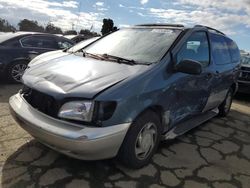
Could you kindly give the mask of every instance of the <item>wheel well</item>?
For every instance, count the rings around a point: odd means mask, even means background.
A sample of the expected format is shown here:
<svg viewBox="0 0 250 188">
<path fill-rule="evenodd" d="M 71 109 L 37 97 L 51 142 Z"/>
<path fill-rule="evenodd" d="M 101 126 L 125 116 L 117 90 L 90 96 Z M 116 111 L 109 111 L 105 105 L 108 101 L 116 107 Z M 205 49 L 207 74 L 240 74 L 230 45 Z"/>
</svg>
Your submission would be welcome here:
<svg viewBox="0 0 250 188">
<path fill-rule="evenodd" d="M 235 83 L 234 82 L 231 86 L 232 89 L 234 94 L 236 93 L 237 89 L 237 84 Z"/>
<path fill-rule="evenodd" d="M 29 60 L 27 59 L 16 59 L 7 64 L 6 68 L 8 69 L 10 67 L 15 63 L 20 62 L 24 62 L 28 64 L 29 62 Z"/>
<path fill-rule="evenodd" d="M 136 119 L 142 115 L 144 113 L 148 111 L 150 111 L 154 113 L 159 117 L 162 127 L 162 131 L 165 131 L 166 130 L 168 125 L 165 124 L 164 121 L 165 123 L 164 119 L 163 114 L 164 116 L 164 110 L 162 106 L 158 105 L 152 105 L 154 106 L 150 106 L 145 109 L 140 113 L 139 113 L 135 119 Z"/>
</svg>

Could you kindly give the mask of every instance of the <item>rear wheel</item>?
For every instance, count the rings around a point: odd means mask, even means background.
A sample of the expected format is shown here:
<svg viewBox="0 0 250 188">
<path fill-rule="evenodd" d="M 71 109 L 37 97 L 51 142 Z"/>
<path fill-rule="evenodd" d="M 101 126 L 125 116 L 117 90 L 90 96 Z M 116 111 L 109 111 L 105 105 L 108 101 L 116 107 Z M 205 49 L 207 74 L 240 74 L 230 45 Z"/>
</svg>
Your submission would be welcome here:
<svg viewBox="0 0 250 188">
<path fill-rule="evenodd" d="M 20 83 L 21 81 L 22 76 L 24 72 L 27 67 L 27 62 L 23 61 L 17 61 L 19 62 L 12 63 L 8 68 L 7 74 L 8 80 L 9 82 L 14 83 Z"/>
<path fill-rule="evenodd" d="M 131 127 L 127 134 L 119 152 L 119 158 L 125 165 L 130 167 L 133 168 L 140 168 L 146 165 L 150 162 L 151 158 L 155 152 L 158 146 L 160 140 L 161 130 L 161 124 L 158 116 L 154 112 L 148 111 L 144 113 L 131 125 Z"/>
<path fill-rule="evenodd" d="M 227 94 L 226 98 L 223 102 L 219 107 L 219 116 L 223 117 L 227 116 L 230 111 L 230 110 L 232 103 L 233 96 L 233 92 L 232 88 L 230 88 Z"/>
</svg>

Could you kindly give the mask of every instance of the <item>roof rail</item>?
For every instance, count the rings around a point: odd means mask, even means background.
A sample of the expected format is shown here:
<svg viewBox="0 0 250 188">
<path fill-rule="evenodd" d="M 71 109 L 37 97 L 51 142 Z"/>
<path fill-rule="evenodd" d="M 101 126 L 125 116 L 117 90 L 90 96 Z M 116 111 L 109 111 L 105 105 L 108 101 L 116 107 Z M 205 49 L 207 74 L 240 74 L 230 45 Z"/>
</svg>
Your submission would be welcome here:
<svg viewBox="0 0 250 188">
<path fill-rule="evenodd" d="M 206 26 L 202 25 L 196 25 L 193 27 L 204 27 L 208 29 L 209 30 L 211 30 L 223 35 L 225 36 L 227 35 L 222 32 L 218 30 L 211 27 Z"/>
<path fill-rule="evenodd" d="M 144 24 L 134 25 L 137 26 L 160 26 L 173 27 L 184 27 L 184 25 L 180 24 L 164 24 L 158 23 L 160 24 L 156 23 L 158 24 Z"/>
</svg>

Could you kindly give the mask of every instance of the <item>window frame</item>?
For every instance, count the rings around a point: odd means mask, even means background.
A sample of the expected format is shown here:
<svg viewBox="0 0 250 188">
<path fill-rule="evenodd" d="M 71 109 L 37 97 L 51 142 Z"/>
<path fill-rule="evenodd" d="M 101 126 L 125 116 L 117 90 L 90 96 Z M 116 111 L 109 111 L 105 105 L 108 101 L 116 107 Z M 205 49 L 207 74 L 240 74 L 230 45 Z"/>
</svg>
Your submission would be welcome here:
<svg viewBox="0 0 250 188">
<path fill-rule="evenodd" d="M 213 35 L 218 36 L 223 39 L 226 45 L 228 53 L 229 53 L 230 60 L 231 61 L 226 63 L 220 64 L 218 64 L 214 56 L 214 52 L 213 55 L 213 63 L 217 66 L 223 66 L 233 64 L 232 60 L 232 56 L 230 50 L 228 46 L 228 44 L 225 38 L 227 38 L 223 35 L 215 33 L 211 33 L 210 35 L 211 45 L 211 52 L 213 49 L 213 45 L 212 47 L 213 43 L 213 38 L 212 40 Z"/>
<path fill-rule="evenodd" d="M 234 64 L 240 62 L 241 62 L 241 57 L 238 45 L 237 46 L 236 42 L 231 39 L 227 37 L 224 37 L 225 42 L 226 41 L 228 48 L 228 50 L 230 54 L 231 58 L 231 63 L 229 64 Z M 232 43 L 234 44 L 232 45 L 236 45 L 237 48 L 239 53 L 239 59 L 237 60 L 232 59 L 234 58 L 233 56 L 234 52 L 233 49 L 231 49 L 229 42 Z"/>
<path fill-rule="evenodd" d="M 178 46 L 177 50 L 175 50 L 176 52 L 174 56 L 174 60 L 175 64 L 179 64 L 180 62 L 177 61 L 177 58 L 178 54 L 181 50 L 183 46 L 183 45 L 187 44 L 188 40 L 193 34 L 201 32 L 205 33 L 207 39 L 208 45 L 208 64 L 205 66 L 204 66 L 198 61 L 202 66 L 202 69 L 205 69 L 211 65 L 211 44 L 210 37 L 207 30 L 202 30 L 198 29 L 200 30 L 191 30 L 192 32 L 187 36 L 183 40 Z"/>
<path fill-rule="evenodd" d="M 22 48 L 35 49 L 43 49 L 48 50 L 46 49 L 51 50 L 55 50 L 58 48 L 50 48 L 36 47 L 28 47 L 23 45 L 22 40 L 27 39 L 25 38 L 30 38 L 34 37 L 32 38 L 37 37 L 49 37 L 53 38 L 53 39 L 55 43 L 55 47 L 57 47 L 57 42 L 55 38 L 56 37 L 44 35 L 28 35 L 30 36 L 26 36 L 19 39 L 19 41 L 21 45 Z"/>
</svg>

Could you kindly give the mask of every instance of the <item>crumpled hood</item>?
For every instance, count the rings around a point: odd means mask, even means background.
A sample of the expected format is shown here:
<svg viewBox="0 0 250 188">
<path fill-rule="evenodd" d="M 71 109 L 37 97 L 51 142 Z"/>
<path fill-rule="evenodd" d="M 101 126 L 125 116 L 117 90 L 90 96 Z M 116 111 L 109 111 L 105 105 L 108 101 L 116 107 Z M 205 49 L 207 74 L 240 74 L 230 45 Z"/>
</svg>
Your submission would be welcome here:
<svg viewBox="0 0 250 188">
<path fill-rule="evenodd" d="M 55 58 L 48 61 L 47 59 L 42 63 L 36 64 L 32 66 L 26 70 L 23 76 L 23 83 L 29 87 L 56 97 L 62 98 L 67 97 L 72 97 L 93 98 L 97 94 L 103 90 L 119 82 L 148 68 L 148 66 L 142 65 L 135 65 L 119 64 L 115 62 L 111 62 L 98 60 L 90 58 L 86 58 L 72 54 L 69 55 Z"/>
<path fill-rule="evenodd" d="M 61 50 L 55 50 L 57 51 L 52 51 L 44 53 L 36 57 L 30 62 L 28 66 L 30 67 L 36 65 L 41 64 L 39 63 L 44 63 L 46 61 L 50 61 L 50 60 L 65 56 L 70 55 L 69 53 L 64 52 Z"/>
</svg>

